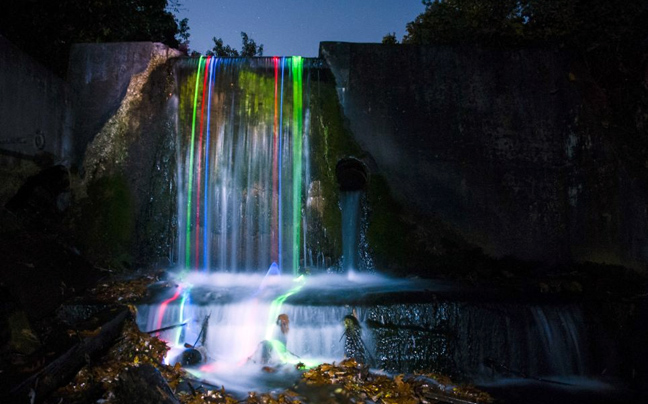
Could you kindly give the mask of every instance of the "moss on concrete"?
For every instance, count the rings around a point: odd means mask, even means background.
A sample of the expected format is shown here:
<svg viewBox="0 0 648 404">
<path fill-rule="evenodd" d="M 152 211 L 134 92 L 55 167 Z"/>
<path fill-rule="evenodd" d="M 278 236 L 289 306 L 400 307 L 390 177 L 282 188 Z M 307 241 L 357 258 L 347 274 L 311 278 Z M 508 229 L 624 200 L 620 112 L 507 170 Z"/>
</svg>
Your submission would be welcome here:
<svg viewBox="0 0 648 404">
<path fill-rule="evenodd" d="M 125 177 L 121 175 L 115 175 L 97 179 L 88 185 L 87 191 L 88 196 L 79 202 L 79 207 L 74 219 L 74 226 L 78 235 L 78 244 L 86 255 L 99 266 L 120 270 L 129 268 L 133 260 L 130 249 L 134 231 L 135 215 L 132 196 Z"/>
<path fill-rule="evenodd" d="M 342 253 L 341 216 L 339 204 L 339 189 L 336 178 L 335 169 L 337 162 L 344 157 L 354 156 L 360 158 L 364 154 L 353 138 L 344 120 L 344 116 L 339 103 L 333 76 L 328 70 L 319 70 L 312 73 L 310 88 L 311 121 L 311 180 L 320 182 L 319 193 L 322 203 L 319 207 L 321 212 L 321 221 L 313 226 L 312 236 L 317 238 L 318 246 L 325 256 L 334 260 L 338 259 Z"/>
<path fill-rule="evenodd" d="M 381 175 L 373 174 L 369 183 L 367 191 L 367 198 L 370 208 L 370 214 L 367 235 L 368 241 L 372 249 L 375 262 L 379 269 L 397 272 L 408 267 L 407 260 L 412 260 L 416 251 L 410 235 L 413 229 L 402 218 L 402 207 L 393 199 L 386 179 Z"/>
<path fill-rule="evenodd" d="M 324 201 L 322 225 L 326 230 L 325 238 L 319 240 L 321 248 L 323 243 L 328 255 L 336 259 L 342 255 L 342 227 L 339 200 L 340 191 L 335 172 L 337 163 L 343 158 L 354 157 L 363 162 L 370 156 L 355 142 L 340 106 L 334 78 L 329 71 L 319 71 L 317 80 L 313 80 L 311 87 L 311 109 L 313 120 L 311 124 L 312 141 L 311 150 L 312 179 L 320 181 L 321 195 Z M 382 271 L 401 272 L 410 267 L 414 256 L 421 255 L 417 248 L 421 246 L 414 242 L 412 235 L 414 228 L 404 220 L 401 206 L 393 198 L 387 182 L 381 174 L 371 173 L 366 191 L 369 208 L 367 235 L 370 251 L 375 261 L 376 268 Z"/>
</svg>

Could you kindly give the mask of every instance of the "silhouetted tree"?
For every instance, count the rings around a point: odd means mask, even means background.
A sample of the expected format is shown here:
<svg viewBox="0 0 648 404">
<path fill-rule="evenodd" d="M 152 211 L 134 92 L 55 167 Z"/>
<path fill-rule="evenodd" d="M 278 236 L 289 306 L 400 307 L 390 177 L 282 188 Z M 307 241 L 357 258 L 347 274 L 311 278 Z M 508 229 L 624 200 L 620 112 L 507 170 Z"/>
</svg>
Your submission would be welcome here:
<svg viewBox="0 0 648 404">
<path fill-rule="evenodd" d="M 249 38 L 245 32 L 241 32 L 242 41 L 242 45 L 241 56 L 246 57 L 263 56 L 263 44 L 258 46 L 254 40 Z"/>
<path fill-rule="evenodd" d="M 241 52 L 229 46 L 224 44 L 222 38 L 213 37 L 214 47 L 206 52 L 208 56 L 231 57 L 248 57 L 263 56 L 263 45 L 257 45 L 255 41 L 248 36 L 245 32 L 241 32 L 242 44 Z"/>
<path fill-rule="evenodd" d="M 171 9 L 177 9 L 179 2 L 174 0 L 170 3 L 166 0 L 27 0 L 14 2 L 6 6 L 0 15 L 0 33 L 16 45 L 60 74 L 65 74 L 70 47 L 75 43 L 93 42 L 148 41 L 161 42 L 176 48 L 182 40 L 187 41 L 189 36 L 187 20 L 178 21 Z"/>
<path fill-rule="evenodd" d="M 474 43 L 486 45 L 549 44 L 564 47 L 585 49 L 605 47 L 611 49 L 639 43 L 648 40 L 648 3 L 643 0 L 625 0 L 621 2 L 612 2 L 608 0 L 423 0 L 426 10 L 407 26 L 407 32 L 402 43 L 425 44 Z"/>
<path fill-rule="evenodd" d="M 648 3 L 644 0 L 627 0 L 616 2 L 605 0 L 424 0 L 425 11 L 406 26 L 407 32 L 402 42 L 412 44 L 473 44 L 487 46 L 539 46 L 574 50 L 580 54 L 591 68 L 600 85 L 607 87 L 628 79 L 639 80 L 643 77 L 648 56 L 644 56 L 648 51 Z"/>
<path fill-rule="evenodd" d="M 382 44 L 390 45 L 397 44 L 398 44 L 398 40 L 397 40 L 395 32 L 393 32 L 385 35 L 382 40 Z"/>
<path fill-rule="evenodd" d="M 224 45 L 222 38 L 213 37 L 214 47 L 206 52 L 206 56 L 230 57 L 239 57 L 239 52 L 235 49 L 228 45 Z"/>
</svg>

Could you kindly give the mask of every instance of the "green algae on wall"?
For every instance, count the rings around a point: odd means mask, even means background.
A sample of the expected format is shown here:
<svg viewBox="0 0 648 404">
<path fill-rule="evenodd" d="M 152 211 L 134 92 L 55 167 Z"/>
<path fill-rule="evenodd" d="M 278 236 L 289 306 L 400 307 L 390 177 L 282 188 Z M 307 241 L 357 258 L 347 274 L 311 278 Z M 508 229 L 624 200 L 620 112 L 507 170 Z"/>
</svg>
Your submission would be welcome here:
<svg viewBox="0 0 648 404">
<path fill-rule="evenodd" d="M 334 260 L 338 260 L 342 253 L 342 227 L 339 201 L 340 191 L 336 173 L 336 166 L 340 160 L 351 157 L 365 163 L 372 160 L 371 156 L 358 145 L 354 139 L 340 105 L 333 75 L 329 70 L 320 70 L 317 79 L 312 79 L 310 91 L 312 119 L 311 126 L 311 149 L 312 181 L 319 181 L 317 193 L 322 205 L 318 206 L 321 213 L 320 230 L 316 220 L 311 220 L 314 226 L 308 234 L 317 237 L 317 246 Z M 406 220 L 401 206 L 393 197 L 387 181 L 382 174 L 371 172 L 367 183 L 365 200 L 368 210 L 366 229 L 369 254 L 371 255 L 377 271 L 400 273 L 429 261 L 430 254 L 415 237 L 415 226 Z"/>
<path fill-rule="evenodd" d="M 367 201 L 369 205 L 370 215 L 368 219 L 367 238 L 372 251 L 374 260 L 379 269 L 391 272 L 399 272 L 407 268 L 416 257 L 420 256 L 420 252 L 416 251 L 416 245 L 413 241 L 410 234 L 413 230 L 411 226 L 405 223 L 402 217 L 402 206 L 393 199 L 386 179 L 381 174 L 373 174 L 367 188 Z"/>
<path fill-rule="evenodd" d="M 320 237 L 320 246 L 324 245 L 331 257 L 338 259 L 342 253 L 342 227 L 339 201 L 340 191 L 336 173 L 337 163 L 342 159 L 352 157 L 364 162 L 372 159 L 355 141 L 343 114 L 332 73 L 327 70 L 319 72 L 318 80 L 311 84 L 311 107 L 313 119 L 311 126 L 312 139 L 311 144 L 311 164 L 313 168 L 312 178 L 319 181 L 319 192 L 323 202 L 321 223 L 326 230 L 325 237 Z M 402 209 L 392 196 L 387 182 L 381 174 L 370 173 L 365 200 L 368 205 L 368 214 L 366 227 L 368 247 L 378 271 L 386 271 L 397 272 L 409 267 L 408 262 L 417 252 L 411 236 L 412 226 L 405 222 L 401 213 Z"/>
<path fill-rule="evenodd" d="M 78 242 L 82 249 L 82 252 L 98 265 L 104 265 L 112 269 L 122 269 L 129 268 L 133 261 L 131 250 L 135 220 L 135 215 L 132 196 L 126 178 L 120 175 L 101 177 L 89 184 L 87 188 L 88 197 L 81 200 L 73 224 L 78 235 Z"/>
<path fill-rule="evenodd" d="M 335 81 L 331 73 L 327 70 L 318 70 L 316 80 L 313 76 L 310 85 L 311 111 L 312 120 L 311 125 L 311 183 L 309 187 L 309 198 L 317 198 L 317 214 L 310 215 L 311 223 L 309 230 L 309 244 L 317 246 L 327 259 L 327 264 L 332 264 L 342 256 L 342 231 L 341 214 L 339 204 L 339 188 L 335 172 L 336 164 L 340 159 L 350 156 L 361 157 L 363 153 L 352 137 L 344 121 L 335 86 Z"/>
</svg>

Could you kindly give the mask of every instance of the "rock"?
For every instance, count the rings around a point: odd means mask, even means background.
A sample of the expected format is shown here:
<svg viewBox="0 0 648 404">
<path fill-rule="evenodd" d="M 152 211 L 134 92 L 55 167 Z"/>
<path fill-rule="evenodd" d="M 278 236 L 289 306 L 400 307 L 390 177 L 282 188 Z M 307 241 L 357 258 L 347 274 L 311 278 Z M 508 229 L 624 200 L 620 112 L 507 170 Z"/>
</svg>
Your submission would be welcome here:
<svg viewBox="0 0 648 404">
<path fill-rule="evenodd" d="M 6 204 L 6 208 L 12 212 L 24 217 L 34 226 L 49 225 L 55 223 L 59 218 L 60 212 L 66 207 L 62 197 L 69 189 L 70 183 L 68 169 L 60 164 L 44 169 L 37 174 L 28 178 L 18 191 Z"/>
<path fill-rule="evenodd" d="M 200 351 L 194 348 L 189 348 L 182 351 L 180 363 L 184 366 L 189 366 L 196 365 L 205 361 Z"/>
<path fill-rule="evenodd" d="M 119 376 L 119 381 L 115 391 L 115 402 L 122 404 L 129 404 L 133 403 L 146 404 L 179 404 L 178 400 L 174 395 L 171 389 L 159 371 L 153 366 L 149 364 L 142 365 L 130 368 Z"/>
</svg>

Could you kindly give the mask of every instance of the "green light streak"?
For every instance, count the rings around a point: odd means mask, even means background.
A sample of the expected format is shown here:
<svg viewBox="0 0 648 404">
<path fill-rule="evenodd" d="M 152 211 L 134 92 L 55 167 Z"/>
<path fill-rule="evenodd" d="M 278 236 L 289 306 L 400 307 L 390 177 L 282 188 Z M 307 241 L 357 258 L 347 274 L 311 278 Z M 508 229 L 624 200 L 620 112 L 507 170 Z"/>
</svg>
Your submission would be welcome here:
<svg viewBox="0 0 648 404">
<path fill-rule="evenodd" d="M 273 338 L 273 335 L 277 319 L 281 312 L 282 306 L 288 297 L 297 293 L 302 289 L 306 282 L 304 275 L 301 275 L 293 280 L 297 285 L 284 294 L 278 297 L 273 301 L 271 302 L 267 326 L 266 330 L 265 339 L 271 343 L 273 348 L 273 351 L 277 353 L 280 359 L 284 363 L 288 363 L 293 364 L 302 363 L 309 368 L 319 365 L 319 363 L 305 359 L 296 358 L 290 353 L 282 342 Z"/>
<path fill-rule="evenodd" d="M 301 216 L 301 193 L 302 171 L 302 140 L 303 120 L 302 111 L 303 105 L 302 93 L 303 59 L 299 56 L 292 56 L 292 63 L 293 89 L 293 121 L 292 125 L 293 145 L 293 233 L 292 253 L 293 265 L 293 275 L 297 276 L 299 268 L 299 264 Z"/>
<path fill-rule="evenodd" d="M 189 286 L 187 290 L 186 288 L 183 292 L 180 305 L 179 314 L 178 324 L 182 324 L 184 321 L 184 308 L 187 300 L 189 296 L 189 291 L 191 290 L 191 286 Z M 179 327 L 176 334 L 175 338 L 175 342 L 174 340 L 176 346 L 180 344 L 180 338 L 182 334 L 182 332 L 184 328 L 183 327 Z"/>
<path fill-rule="evenodd" d="M 284 294 L 278 297 L 273 301 L 271 302 L 270 307 L 269 316 L 267 325 L 265 339 L 267 340 L 271 340 L 273 336 L 273 332 L 276 321 L 280 313 L 282 305 L 288 297 L 296 293 L 303 287 L 305 283 L 305 279 L 303 275 L 301 275 L 293 281 L 299 283 L 299 284 Z"/>
<path fill-rule="evenodd" d="M 190 150 L 190 156 L 188 168 L 189 172 L 188 188 L 187 214 L 186 221 L 186 235 L 185 246 L 186 244 L 185 271 L 190 267 L 191 245 L 190 241 L 191 227 L 191 205 L 193 181 L 193 170 L 194 148 L 195 134 L 196 120 L 197 104 L 199 89 L 199 79 L 201 75 L 201 71 L 203 64 L 203 60 L 204 56 L 200 56 L 198 70 L 196 74 L 193 114 Z"/>
<path fill-rule="evenodd" d="M 300 363 L 304 364 L 305 368 L 312 368 L 317 366 L 320 364 L 319 362 L 307 359 L 294 357 L 287 349 L 285 345 L 282 342 L 275 339 L 271 339 L 267 340 L 272 344 L 273 351 L 277 353 L 281 362 L 290 364 L 294 365 Z"/>
</svg>

